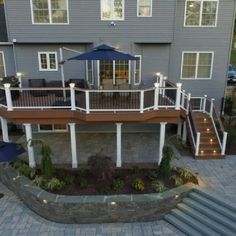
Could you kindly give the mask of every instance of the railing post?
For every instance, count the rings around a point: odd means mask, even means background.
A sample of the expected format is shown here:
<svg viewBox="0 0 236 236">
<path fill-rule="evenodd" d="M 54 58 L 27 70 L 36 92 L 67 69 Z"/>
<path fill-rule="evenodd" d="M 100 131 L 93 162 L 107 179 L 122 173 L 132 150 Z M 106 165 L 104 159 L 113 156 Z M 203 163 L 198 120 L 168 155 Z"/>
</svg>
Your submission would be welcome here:
<svg viewBox="0 0 236 236">
<path fill-rule="evenodd" d="M 160 78 L 161 74 L 162 73 L 158 72 L 156 74 L 156 83 L 159 83 L 160 85 Z"/>
<path fill-rule="evenodd" d="M 160 87 L 159 83 L 155 83 L 154 86 L 155 86 L 154 95 L 154 110 L 158 110 L 159 96 L 159 85 Z"/>
<path fill-rule="evenodd" d="M 214 102 L 215 99 L 213 98 L 211 99 L 210 112 L 210 116 L 212 119 L 213 114 Z"/>
<path fill-rule="evenodd" d="M 75 95 L 75 83 L 70 83 L 69 86 L 70 84 L 70 89 L 71 103 L 71 110 L 75 111 L 76 110 Z"/>
<path fill-rule="evenodd" d="M 176 105 L 175 109 L 178 110 L 180 109 L 180 104 L 181 94 L 181 90 L 182 84 L 181 83 L 177 83 L 176 86 L 177 86 L 176 97 Z"/>
<path fill-rule="evenodd" d="M 226 144 L 227 142 L 227 137 L 228 133 L 226 132 L 224 132 L 223 135 L 223 139 L 222 146 L 221 155 L 225 155 Z"/>
<path fill-rule="evenodd" d="M 86 108 L 86 112 L 87 114 L 90 113 L 90 104 L 89 100 L 90 100 L 89 96 L 89 92 L 87 89 L 85 92 Z"/>
<path fill-rule="evenodd" d="M 163 78 L 163 83 L 162 87 L 163 87 L 162 93 L 162 97 L 166 96 L 165 95 L 165 91 L 167 78 L 165 75 Z"/>
<path fill-rule="evenodd" d="M 195 152 L 195 156 L 198 156 L 199 154 L 200 138 L 200 132 L 197 132 L 196 143 Z"/>
<path fill-rule="evenodd" d="M 189 111 L 191 99 L 191 93 L 188 93 L 187 98 L 187 114 L 189 114 Z"/>
<path fill-rule="evenodd" d="M 204 95 L 203 102 L 202 112 L 205 113 L 206 111 L 206 105 L 207 95 Z"/>
<path fill-rule="evenodd" d="M 7 110 L 9 111 L 13 111 L 12 99 L 11 94 L 10 88 L 11 84 L 9 83 L 5 83 L 4 85 L 6 98 L 7 106 Z"/>
<path fill-rule="evenodd" d="M 184 108 L 184 104 L 185 94 L 185 90 L 182 90 L 181 103 L 181 107 Z"/>
<path fill-rule="evenodd" d="M 143 113 L 144 111 L 144 92 L 142 89 L 140 92 L 140 113 Z"/>
</svg>

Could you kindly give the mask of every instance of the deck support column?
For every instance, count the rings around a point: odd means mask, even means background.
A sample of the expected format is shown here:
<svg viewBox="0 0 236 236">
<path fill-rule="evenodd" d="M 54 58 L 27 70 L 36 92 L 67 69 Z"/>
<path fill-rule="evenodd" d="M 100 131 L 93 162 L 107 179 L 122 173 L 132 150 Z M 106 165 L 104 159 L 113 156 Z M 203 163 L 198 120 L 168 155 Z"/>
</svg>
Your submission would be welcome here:
<svg viewBox="0 0 236 236">
<path fill-rule="evenodd" d="M 28 151 L 29 161 L 29 166 L 32 168 L 34 168 L 36 165 L 34 154 L 34 150 L 33 146 L 30 145 L 30 140 L 32 140 L 32 133 L 31 124 L 24 124 L 25 128 L 26 138 Z"/>
<path fill-rule="evenodd" d="M 116 129 L 117 145 L 117 154 L 116 167 L 120 167 L 122 166 L 121 151 L 121 129 L 122 123 L 116 123 Z"/>
<path fill-rule="evenodd" d="M 160 132 L 159 147 L 159 155 L 158 164 L 159 166 L 161 162 L 163 157 L 163 149 L 165 142 L 165 131 L 167 122 L 161 122 L 160 125 Z"/>
<path fill-rule="evenodd" d="M 74 123 L 69 123 L 70 130 L 71 142 L 71 146 L 72 162 L 72 168 L 77 168 L 78 166 L 77 155 L 76 140 L 76 124 Z"/>
<path fill-rule="evenodd" d="M 9 138 L 8 129 L 7 120 L 2 117 L 0 119 L 1 119 L 1 123 L 2 133 L 2 137 L 4 142 L 9 142 Z"/>
<path fill-rule="evenodd" d="M 183 144 L 185 144 L 187 139 L 187 128 L 186 121 L 184 121 L 183 124 L 183 129 L 182 140 Z"/>
<path fill-rule="evenodd" d="M 183 123 L 181 119 L 178 121 L 177 134 L 177 136 L 180 137 L 182 136 L 182 125 Z"/>
</svg>

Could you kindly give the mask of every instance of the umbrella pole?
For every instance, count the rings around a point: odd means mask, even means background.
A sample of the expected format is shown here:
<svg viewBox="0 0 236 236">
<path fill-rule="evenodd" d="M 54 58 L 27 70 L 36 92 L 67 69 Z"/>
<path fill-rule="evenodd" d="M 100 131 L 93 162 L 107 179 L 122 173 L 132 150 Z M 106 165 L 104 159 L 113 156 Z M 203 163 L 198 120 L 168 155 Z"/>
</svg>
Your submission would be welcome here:
<svg viewBox="0 0 236 236">
<path fill-rule="evenodd" d="M 63 97 L 64 101 L 66 101 L 66 97 L 65 84 L 64 68 L 64 65 L 63 64 L 59 65 L 61 66 L 61 77 L 63 92 Z M 62 63 L 63 59 L 63 55 L 62 48 L 59 49 L 60 56 L 60 60 Z"/>
</svg>

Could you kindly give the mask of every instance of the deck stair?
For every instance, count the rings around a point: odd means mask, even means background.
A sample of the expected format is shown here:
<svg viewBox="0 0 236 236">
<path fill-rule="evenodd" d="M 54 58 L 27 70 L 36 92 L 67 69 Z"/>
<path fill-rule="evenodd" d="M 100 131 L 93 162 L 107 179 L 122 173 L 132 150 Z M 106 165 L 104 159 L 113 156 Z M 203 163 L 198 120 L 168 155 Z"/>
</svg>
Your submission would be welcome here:
<svg viewBox="0 0 236 236">
<path fill-rule="evenodd" d="M 208 114 L 201 112 L 192 112 L 192 114 L 193 122 L 195 126 L 196 132 L 198 132 L 201 134 L 200 141 L 199 150 L 199 154 L 194 156 L 197 159 L 223 159 L 225 156 L 221 154 L 221 148 L 214 128 L 212 120 Z"/>
<path fill-rule="evenodd" d="M 194 189 L 193 191 L 189 193 L 188 197 L 184 198 L 182 202 L 177 205 L 177 208 L 173 209 L 169 214 L 165 215 L 164 219 L 184 233 L 188 235 L 198 235 L 215 236 L 219 235 L 230 236 L 236 235 L 236 205 L 226 201 L 226 200 L 212 193 L 198 189 Z"/>
</svg>

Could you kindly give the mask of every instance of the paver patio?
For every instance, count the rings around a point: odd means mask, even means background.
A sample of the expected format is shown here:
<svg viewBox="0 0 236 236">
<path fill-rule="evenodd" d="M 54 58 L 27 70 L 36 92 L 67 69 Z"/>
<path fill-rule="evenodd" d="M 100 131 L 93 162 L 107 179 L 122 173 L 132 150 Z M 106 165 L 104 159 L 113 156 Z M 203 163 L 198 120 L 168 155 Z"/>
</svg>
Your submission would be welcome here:
<svg viewBox="0 0 236 236">
<path fill-rule="evenodd" d="M 0 191 L 5 194 L 4 198 L 0 199 L 0 235 L 5 236 L 18 235 L 16 236 L 25 235 L 33 236 L 36 235 L 54 235 L 58 236 L 62 235 L 95 236 L 116 236 L 120 235 L 128 236 L 171 235 L 184 235 L 163 220 L 151 222 L 129 223 L 96 224 L 85 225 L 70 225 L 54 223 L 46 220 L 38 216 L 33 212 L 24 206 L 24 204 L 10 191 L 0 183 Z M 176 165 L 190 168 L 195 173 L 196 173 L 200 181 L 201 186 L 213 191 L 220 195 L 224 195 L 229 199 L 236 204 L 236 156 L 227 156 L 226 160 L 208 160 L 210 161 L 195 160 L 190 157 L 182 157 L 178 160 L 173 161 Z"/>
</svg>

